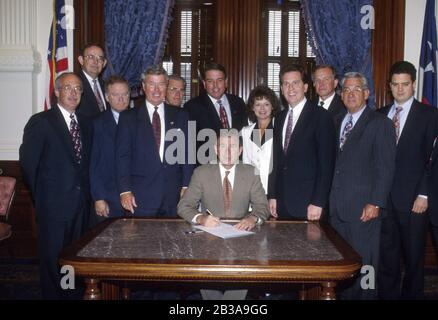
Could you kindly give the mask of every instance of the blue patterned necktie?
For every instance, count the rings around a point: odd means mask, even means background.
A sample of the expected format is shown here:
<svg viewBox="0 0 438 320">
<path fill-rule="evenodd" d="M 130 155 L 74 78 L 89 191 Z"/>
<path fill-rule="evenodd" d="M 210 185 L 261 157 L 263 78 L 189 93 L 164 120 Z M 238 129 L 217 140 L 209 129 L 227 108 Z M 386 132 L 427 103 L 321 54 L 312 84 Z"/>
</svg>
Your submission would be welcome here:
<svg viewBox="0 0 438 320">
<path fill-rule="evenodd" d="M 77 163 L 81 163 L 81 141 L 80 130 L 77 122 L 75 118 L 74 114 L 70 114 L 70 120 L 71 118 L 70 126 L 69 130 L 72 138 L 72 140 L 75 156 Z"/>
<path fill-rule="evenodd" d="M 344 127 L 340 140 L 340 149 L 342 150 L 349 135 L 350 134 L 353 127 L 353 118 L 351 114 L 350 114 L 347 122 Z"/>
</svg>

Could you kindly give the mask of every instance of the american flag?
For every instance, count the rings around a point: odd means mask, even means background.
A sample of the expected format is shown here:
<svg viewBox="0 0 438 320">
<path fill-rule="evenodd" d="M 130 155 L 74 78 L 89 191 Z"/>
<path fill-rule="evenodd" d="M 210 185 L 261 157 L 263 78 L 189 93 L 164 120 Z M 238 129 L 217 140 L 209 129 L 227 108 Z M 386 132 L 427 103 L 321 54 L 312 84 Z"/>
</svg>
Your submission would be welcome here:
<svg viewBox="0 0 438 320">
<path fill-rule="evenodd" d="M 437 62 L 438 58 L 437 43 L 437 30 L 435 12 L 435 0 L 427 0 L 424 23 L 420 61 L 419 90 L 420 97 L 423 103 L 436 107 L 437 107 L 438 82 L 437 81 Z"/>
<path fill-rule="evenodd" d="M 50 78 L 48 82 L 48 88 L 44 105 L 44 109 L 47 110 L 51 107 L 51 100 L 53 92 L 54 83 L 57 76 L 63 72 L 68 70 L 68 59 L 67 40 L 66 27 L 65 10 L 66 12 L 65 4 L 65 0 L 53 0 L 53 16 L 49 39 L 48 50 L 48 54 L 47 58 Z"/>
</svg>

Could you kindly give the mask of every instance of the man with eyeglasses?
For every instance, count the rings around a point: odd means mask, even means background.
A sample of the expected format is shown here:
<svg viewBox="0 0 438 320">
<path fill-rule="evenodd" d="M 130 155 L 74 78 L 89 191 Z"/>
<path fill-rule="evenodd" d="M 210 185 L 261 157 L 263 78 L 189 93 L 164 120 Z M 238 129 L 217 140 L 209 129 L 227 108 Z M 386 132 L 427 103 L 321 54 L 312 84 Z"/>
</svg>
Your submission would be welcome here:
<svg viewBox="0 0 438 320">
<path fill-rule="evenodd" d="M 338 85 L 338 80 L 336 77 L 336 71 L 334 67 L 329 65 L 317 65 L 312 75 L 313 84 L 318 95 L 318 99 L 314 103 L 319 106 L 329 111 L 333 118 L 334 118 L 341 113 L 345 114 L 346 110 L 344 105 L 340 97 L 336 92 L 336 89 Z"/>
<path fill-rule="evenodd" d="M 287 108 L 277 116 L 274 131 L 273 156 L 273 169 L 268 181 L 268 196 L 271 214 L 275 217 L 286 219 L 302 219 L 314 221 L 319 221 L 323 213 L 323 209 L 327 203 L 333 171 L 335 152 L 335 136 L 333 120 L 325 109 L 316 106 L 306 99 L 305 95 L 308 88 L 308 79 L 303 67 L 299 65 L 293 64 L 284 66 L 280 69 L 280 79 L 281 91 L 288 104 Z"/>
<path fill-rule="evenodd" d="M 40 275 L 42 299 L 57 299 L 70 297 L 74 291 L 60 288 L 62 274 L 58 264 L 58 257 L 61 250 L 79 238 L 86 229 L 88 223 L 90 203 L 89 170 L 89 158 L 91 146 L 92 130 L 89 119 L 77 113 L 77 107 L 81 99 L 82 83 L 79 77 L 73 73 L 65 73 L 56 78 L 54 91 L 58 103 L 46 112 L 41 112 L 32 116 L 24 128 L 23 140 L 20 150 L 20 163 L 24 178 L 27 183 L 32 194 L 36 210 L 36 218 L 38 226 L 38 251 L 40 263 Z"/>
<path fill-rule="evenodd" d="M 83 84 L 83 95 L 80 104 L 78 108 L 78 112 L 88 117 L 94 117 L 107 109 L 107 103 L 105 100 L 105 96 L 104 83 L 100 76 L 104 67 L 106 66 L 107 61 L 103 50 L 99 45 L 93 44 L 89 44 L 84 47 L 81 55 L 77 58 L 82 69 L 79 75 Z"/>
<path fill-rule="evenodd" d="M 142 85 L 146 96 L 143 105 L 137 108 L 131 109 L 121 113 L 116 138 L 116 173 L 121 205 L 126 211 L 138 216 L 161 217 L 176 217 L 178 200 L 188 186 L 194 167 L 188 163 L 188 115 L 184 109 L 171 107 L 164 102 L 168 81 L 167 72 L 160 66 L 151 66 L 142 75 Z"/>
<path fill-rule="evenodd" d="M 130 91 L 128 81 L 120 76 L 114 75 L 109 77 L 105 84 L 105 95 L 109 105 L 108 109 L 102 113 L 94 120 L 93 145 L 91 156 L 90 175 L 91 193 L 94 204 L 95 215 L 90 216 L 90 225 L 93 225 L 109 217 L 117 217 L 125 215 L 120 203 L 120 198 L 117 186 L 116 178 L 115 151 L 115 142 L 116 134 L 120 113 L 128 108 L 130 99 Z"/>
<path fill-rule="evenodd" d="M 381 216 L 381 208 L 385 207 L 392 182 L 395 164 L 395 153 L 396 143 L 394 126 L 390 120 L 367 107 L 366 101 L 369 96 L 369 92 L 367 80 L 361 73 L 351 72 L 345 74 L 341 82 L 342 92 L 342 99 L 348 111 L 346 115 L 339 115 L 335 121 L 337 132 L 337 155 L 329 202 L 330 206 L 330 223 L 335 229 L 356 251 L 362 257 L 362 264 L 371 269 L 372 274 L 377 274 L 379 255 Z M 362 281 L 361 273 L 351 286 L 341 293 L 341 298 L 348 299 L 376 299 L 376 284 L 371 275 L 370 281 Z"/>
<path fill-rule="evenodd" d="M 387 216 L 382 220 L 381 249 L 378 283 L 380 299 L 424 299 L 424 259 L 426 236 L 428 224 L 428 196 L 430 192 L 427 181 L 427 168 L 435 136 L 436 120 L 436 108 L 422 104 L 414 98 L 416 83 L 416 68 L 408 61 L 398 61 L 390 68 L 390 87 L 394 99 L 393 103 L 378 110 L 390 119 L 394 124 L 396 131 L 397 141 L 396 165 L 394 179 L 388 201 Z M 405 271 L 403 281 L 401 286 L 401 260 L 403 256 Z"/>
<path fill-rule="evenodd" d="M 186 83 L 185 79 L 178 75 L 169 75 L 169 80 L 166 93 L 166 103 L 170 105 L 171 106 L 178 107 L 178 108 L 182 107 L 182 103 L 184 98 L 185 92 Z"/>
</svg>

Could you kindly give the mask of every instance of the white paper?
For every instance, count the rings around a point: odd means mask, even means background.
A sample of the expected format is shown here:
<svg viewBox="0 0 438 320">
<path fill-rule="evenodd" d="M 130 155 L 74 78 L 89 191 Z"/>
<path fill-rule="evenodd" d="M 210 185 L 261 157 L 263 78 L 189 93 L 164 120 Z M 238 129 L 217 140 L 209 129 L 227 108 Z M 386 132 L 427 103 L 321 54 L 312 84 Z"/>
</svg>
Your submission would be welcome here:
<svg viewBox="0 0 438 320">
<path fill-rule="evenodd" d="M 235 228 L 232 225 L 221 222 L 219 226 L 213 227 L 198 226 L 194 226 L 194 228 L 202 230 L 218 237 L 225 239 L 233 238 L 237 237 L 246 236 L 255 233 L 250 231 L 239 230 Z"/>
</svg>

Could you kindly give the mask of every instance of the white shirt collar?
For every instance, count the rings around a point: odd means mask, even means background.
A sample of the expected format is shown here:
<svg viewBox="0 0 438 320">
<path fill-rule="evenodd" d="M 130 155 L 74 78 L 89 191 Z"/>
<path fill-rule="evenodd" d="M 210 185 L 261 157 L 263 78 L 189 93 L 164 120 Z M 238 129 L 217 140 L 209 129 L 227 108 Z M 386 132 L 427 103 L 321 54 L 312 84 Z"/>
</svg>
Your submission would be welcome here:
<svg viewBox="0 0 438 320">
<path fill-rule="evenodd" d="M 117 124 L 118 124 L 118 120 L 119 120 L 120 113 L 111 108 L 111 111 L 114 119 L 116 123 Z"/>
<path fill-rule="evenodd" d="M 63 107 L 59 104 L 57 104 L 62 115 L 66 123 L 68 128 L 70 128 L 70 126 L 71 120 L 70 115 L 73 114 L 76 121 L 77 121 L 77 117 L 74 111 L 73 113 L 72 113 L 68 111 Z"/>
<path fill-rule="evenodd" d="M 225 172 L 227 171 L 231 171 L 230 172 L 228 175 L 228 179 L 230 182 L 232 189 L 234 185 L 235 172 L 236 166 L 237 165 L 233 165 L 233 167 L 229 169 L 224 168 L 222 164 L 219 163 L 219 166 L 221 178 L 221 183 L 223 183 L 223 180 L 226 174 Z"/>
<path fill-rule="evenodd" d="M 333 94 L 326 99 L 324 100 L 320 97 L 319 96 L 318 107 L 320 104 L 322 100 L 324 103 L 323 108 L 325 108 L 327 110 L 331 104 L 334 98 L 336 93 L 334 91 Z"/>
</svg>

